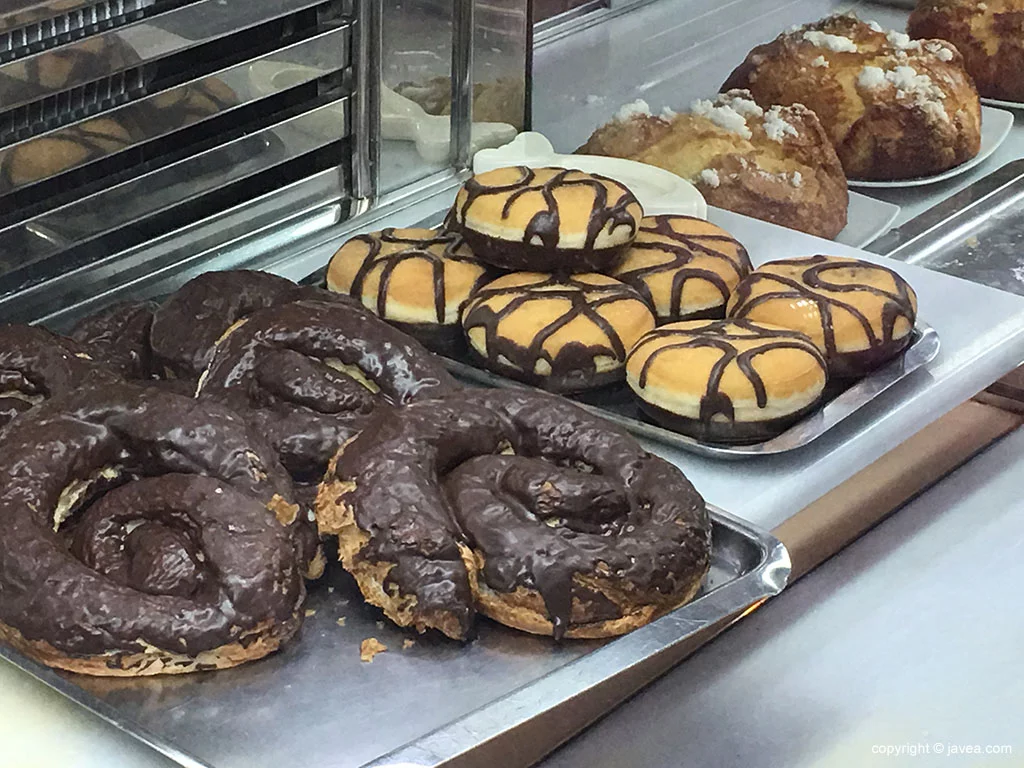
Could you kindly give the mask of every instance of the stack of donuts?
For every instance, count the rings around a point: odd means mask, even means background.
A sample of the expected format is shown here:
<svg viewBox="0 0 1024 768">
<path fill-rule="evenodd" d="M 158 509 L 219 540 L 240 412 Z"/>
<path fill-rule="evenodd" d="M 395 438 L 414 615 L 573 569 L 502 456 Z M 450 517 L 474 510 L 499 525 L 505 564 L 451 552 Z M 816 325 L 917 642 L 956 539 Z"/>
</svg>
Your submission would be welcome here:
<svg viewBox="0 0 1024 768">
<path fill-rule="evenodd" d="M 642 411 L 655 422 L 708 443 L 757 443 L 779 434 L 821 403 L 830 386 L 842 388 L 902 352 L 911 341 L 917 301 L 913 289 L 894 271 L 865 261 L 821 255 L 771 262 L 754 271 L 745 247 L 718 226 L 689 216 L 645 216 L 633 193 L 612 179 L 568 169 L 506 167 L 471 177 L 461 189 L 442 230 L 388 230 L 351 239 L 334 255 L 328 268 L 328 289 L 354 297 L 385 320 L 398 324 L 442 354 L 467 354 L 476 363 L 502 375 L 560 394 L 628 385 Z"/>
<path fill-rule="evenodd" d="M 565 638 L 610 636 L 631 630 L 692 599 L 710 566 L 711 524 L 704 502 L 677 467 L 647 453 L 626 433 L 549 394 L 463 390 L 428 349 L 350 298 L 259 272 L 235 271 L 200 274 L 161 303 L 136 302 L 113 305 L 79 323 L 66 337 L 32 326 L 0 325 L 0 640 L 48 666 L 91 675 L 134 676 L 217 670 L 260 658 L 299 638 L 308 583 L 330 568 L 321 545 L 335 540 L 341 566 L 353 575 L 366 600 L 400 625 L 462 639 L 471 638 L 477 613 L 525 631 Z M 487 270 L 440 236 L 423 246 L 422 265 L 473 285 Z M 416 259 L 396 258 L 392 268 L 357 276 L 366 285 L 400 276 Z"/>
</svg>

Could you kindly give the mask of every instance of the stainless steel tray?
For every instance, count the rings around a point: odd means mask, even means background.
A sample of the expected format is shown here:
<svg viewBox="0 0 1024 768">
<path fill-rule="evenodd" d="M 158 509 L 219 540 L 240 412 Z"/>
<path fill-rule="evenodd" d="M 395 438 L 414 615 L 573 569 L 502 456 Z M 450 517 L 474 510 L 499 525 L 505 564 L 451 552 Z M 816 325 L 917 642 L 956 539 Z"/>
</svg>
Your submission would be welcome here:
<svg viewBox="0 0 1024 768">
<path fill-rule="evenodd" d="M 936 357 L 940 346 L 938 334 L 934 329 L 919 320 L 916 325 L 912 342 L 903 354 L 831 398 L 824 405 L 778 436 L 764 442 L 745 445 L 719 445 L 702 442 L 693 438 L 653 424 L 646 420 L 628 387 L 624 384 L 591 392 L 574 394 L 567 397 L 588 410 L 624 427 L 633 434 L 666 443 L 691 453 L 718 459 L 739 460 L 788 452 L 807 445 L 844 420 Z M 451 373 L 470 381 L 494 387 L 522 387 L 526 385 L 457 360 L 443 358 Z"/>
<path fill-rule="evenodd" d="M 503 768 L 526 768 L 694 650 L 694 634 L 711 628 L 714 633 L 784 588 L 790 572 L 789 554 L 777 539 L 720 510 L 713 510 L 714 543 L 711 569 L 696 600 L 633 633 L 612 641 L 556 643 L 482 621 L 478 639 L 466 645 L 432 637 L 416 637 L 413 646 L 402 648 L 413 636 L 382 620 L 381 613 L 365 604 L 351 580 L 337 568 L 310 592 L 309 615 L 299 637 L 276 656 L 232 670 L 173 678 L 103 679 L 53 672 L 0 645 L 0 656 L 179 763 L 192 768 L 278 768 L 282 766 L 454 766 L 499 765 Z M 359 662 L 359 642 L 373 635 L 389 647 L 371 663 Z"/>
<path fill-rule="evenodd" d="M 897 260 L 931 269 L 1024 296 L 1024 160 L 1017 160 L 987 176 L 871 244 L 869 250 Z"/>
</svg>

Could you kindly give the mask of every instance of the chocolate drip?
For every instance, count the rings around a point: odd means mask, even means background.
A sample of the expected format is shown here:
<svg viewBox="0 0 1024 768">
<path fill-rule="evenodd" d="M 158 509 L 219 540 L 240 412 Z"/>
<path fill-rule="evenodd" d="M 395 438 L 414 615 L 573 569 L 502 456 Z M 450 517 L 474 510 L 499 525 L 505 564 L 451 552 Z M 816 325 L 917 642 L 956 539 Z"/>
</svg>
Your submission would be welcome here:
<svg viewBox="0 0 1024 768">
<path fill-rule="evenodd" d="M 286 638 L 294 631 L 304 592 L 293 526 L 283 526 L 268 508 L 291 504 L 291 482 L 273 454 L 235 414 L 212 404 L 129 384 L 114 384 L 57 397 L 10 425 L 0 446 L 0 517 L 5 523 L 0 543 L 0 621 L 16 629 L 28 640 L 40 640 L 71 656 L 108 654 L 111 667 L 148 647 L 190 656 L 234 642 L 272 622 Z M 90 490 L 71 508 L 60 507 L 66 489 L 86 482 Z M 96 473 L 110 467 L 122 485 L 102 495 Z"/>
<path fill-rule="evenodd" d="M 486 357 L 489 364 L 495 364 L 503 356 L 520 370 L 508 370 L 509 374 L 534 378 L 537 362 L 544 360 L 551 367 L 551 373 L 539 381 L 549 380 L 556 388 L 574 382 L 576 386 L 586 385 L 587 380 L 596 375 L 596 356 L 609 356 L 623 362 L 628 351 L 617 329 L 597 311 L 600 307 L 620 301 L 634 301 L 649 311 L 647 305 L 636 291 L 623 283 L 595 284 L 587 281 L 585 276 L 577 275 L 563 278 L 547 274 L 534 283 L 494 287 L 491 283 L 478 291 L 464 313 L 463 326 L 467 334 L 474 328 L 482 327 L 485 331 Z M 500 333 L 499 324 L 525 305 L 550 300 L 570 302 L 570 307 L 561 317 L 543 327 L 525 344 L 506 334 Z M 564 346 L 554 354 L 544 349 L 545 342 L 561 329 L 582 316 L 597 325 L 607 337 L 607 344 L 587 345 L 574 342 Z M 498 310 L 491 309 L 489 301 L 514 296 Z"/>
<path fill-rule="evenodd" d="M 819 364 L 825 376 L 827 369 L 826 362 L 811 340 L 803 334 L 788 330 L 766 328 L 748 320 L 736 319 L 685 330 L 668 327 L 651 331 L 639 341 L 630 355 L 643 354 L 644 346 L 657 340 L 679 336 L 692 338 L 660 346 L 649 355 L 642 366 L 638 379 L 640 389 L 646 388 L 650 370 L 660 355 L 671 350 L 709 348 L 719 350 L 722 354 L 712 367 L 705 390 L 700 402 L 699 422 L 707 430 L 717 416 L 723 416 L 730 422 L 736 421 L 732 398 L 721 389 L 722 378 L 729 365 L 735 363 L 754 390 L 758 408 L 767 407 L 767 392 L 763 380 L 753 364 L 757 357 L 773 350 L 794 349 L 805 352 Z M 741 352 L 733 342 L 756 342 L 756 346 Z M 729 326 L 737 327 L 745 332 L 735 332 Z"/>
<path fill-rule="evenodd" d="M 702 279 L 713 285 L 721 293 L 723 310 L 733 288 L 717 271 L 691 266 L 697 254 L 708 256 L 724 262 L 736 275 L 738 280 L 749 274 L 752 268 L 746 249 L 730 236 L 701 233 L 681 233 L 672 226 L 673 220 L 701 221 L 687 216 L 655 216 L 642 220 L 637 240 L 632 247 L 637 250 L 658 251 L 669 254 L 672 258 L 666 262 L 638 268 L 617 270 L 614 276 L 635 288 L 657 312 L 658 308 L 646 279 L 657 274 L 673 273 L 668 314 L 663 316 L 675 321 L 681 317 L 682 294 L 687 280 Z M 713 247 L 717 243 L 731 243 L 736 249 L 735 257 Z M 646 234 L 668 239 L 671 243 L 660 239 L 641 239 Z"/>
<path fill-rule="evenodd" d="M 916 318 L 911 288 L 898 274 L 884 267 L 867 262 L 840 259 L 819 255 L 801 259 L 777 260 L 765 265 L 743 280 L 736 289 L 730 316 L 740 318 L 747 316 L 753 309 L 767 302 L 777 300 L 799 300 L 811 302 L 816 306 L 821 320 L 826 356 L 831 362 L 839 353 L 836 340 L 833 313 L 838 308 L 847 311 L 862 328 L 869 345 L 869 349 L 890 347 L 897 341 L 894 337 L 895 322 L 900 318 L 905 319 L 912 328 Z M 877 287 L 865 281 L 854 283 L 830 283 L 826 276 L 830 270 L 855 268 L 866 273 L 876 271 L 892 277 L 896 292 Z M 848 293 L 868 293 L 882 299 L 877 321 L 837 295 Z M 765 270 L 773 265 L 806 267 L 797 279 Z M 760 283 L 778 284 L 781 288 L 756 295 L 753 289 Z"/>
<path fill-rule="evenodd" d="M 339 501 L 352 509 L 358 528 L 369 537 L 357 558 L 370 563 L 393 563 L 385 585 L 396 594 L 416 597 L 416 611 L 428 621 L 435 611 L 457 616 L 464 637 L 475 609 L 464 562 L 458 555 L 459 544 L 470 546 L 485 562 L 480 577 L 493 591 L 508 593 L 521 586 L 539 591 L 558 639 L 579 624 L 623 617 L 633 607 L 594 595 L 595 583 L 612 583 L 634 597 L 667 608 L 675 605 L 707 569 L 711 527 L 703 501 L 679 470 L 645 451 L 624 432 L 560 399 L 528 392 L 501 390 L 467 390 L 460 394 L 381 415 L 338 456 L 335 477 L 352 486 Z M 509 446 L 515 456 L 496 455 Z"/>
</svg>

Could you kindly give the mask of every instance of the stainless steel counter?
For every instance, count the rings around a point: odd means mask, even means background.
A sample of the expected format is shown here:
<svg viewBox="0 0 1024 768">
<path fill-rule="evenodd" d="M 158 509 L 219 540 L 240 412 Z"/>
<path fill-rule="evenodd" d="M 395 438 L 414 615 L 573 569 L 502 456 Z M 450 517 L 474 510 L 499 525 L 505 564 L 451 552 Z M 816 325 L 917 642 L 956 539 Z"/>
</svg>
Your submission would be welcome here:
<svg viewBox="0 0 1024 768">
<path fill-rule="evenodd" d="M 1024 430 L 1018 430 L 940 483 L 705 648 L 542 763 L 543 768 L 678 768 L 696 766 L 759 768 L 928 768 L 932 766 L 1019 766 L 1024 764 L 1024 656 L 1019 652 L 1024 629 L 1018 586 L 1024 581 L 1024 500 L 1019 489 L 1024 467 Z M 1011 747 L 1012 754 L 950 754 L 952 746 Z"/>
</svg>

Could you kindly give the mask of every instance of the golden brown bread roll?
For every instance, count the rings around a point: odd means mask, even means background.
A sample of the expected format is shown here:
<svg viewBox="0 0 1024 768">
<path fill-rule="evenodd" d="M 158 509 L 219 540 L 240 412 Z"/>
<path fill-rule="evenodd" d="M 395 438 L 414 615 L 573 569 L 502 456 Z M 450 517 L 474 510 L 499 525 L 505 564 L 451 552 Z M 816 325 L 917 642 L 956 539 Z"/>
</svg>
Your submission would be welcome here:
<svg viewBox="0 0 1024 768">
<path fill-rule="evenodd" d="M 633 348 L 627 362 L 627 381 L 643 408 L 658 423 L 706 442 L 739 443 L 771 439 L 818 404 L 827 383 L 827 365 L 819 350 L 807 335 L 779 327 L 740 319 L 720 321 L 688 321 L 665 325 L 644 335 Z"/>
<path fill-rule="evenodd" d="M 636 240 L 612 275 L 636 289 L 654 309 L 659 323 L 723 317 L 728 299 L 739 280 L 749 274 L 752 268 L 746 249 L 728 233 L 710 222 L 688 216 L 661 215 L 643 218 Z"/>
<path fill-rule="evenodd" d="M 129 147 L 134 141 L 132 131 L 122 123 L 106 117 L 97 117 L 64 130 L 57 136 L 43 136 L 22 144 L 6 155 L 0 167 L 0 191 L 5 187 L 18 187 L 44 179 L 97 160 Z"/>
<path fill-rule="evenodd" d="M 914 39 L 940 39 L 952 43 L 963 56 L 965 67 L 972 77 L 981 96 L 1007 101 L 1024 102 L 1024 0 L 920 0 L 909 21 L 908 31 Z"/>
<path fill-rule="evenodd" d="M 578 152 L 631 159 L 669 170 L 695 184 L 709 204 L 818 236 L 833 238 L 846 226 L 848 201 L 847 181 L 837 155 L 816 116 L 801 106 L 763 108 L 754 103 L 749 93 L 736 91 L 720 95 L 716 101 L 696 101 L 689 113 L 677 114 L 668 109 L 656 117 L 642 101 L 624 107 L 613 121 L 598 129 Z"/>
<path fill-rule="evenodd" d="M 814 110 L 833 143 L 849 179 L 894 180 L 933 175 L 954 167 L 974 157 L 980 150 L 981 113 L 978 94 L 956 50 L 941 41 L 912 41 L 902 32 L 887 32 L 873 22 L 867 24 L 850 15 L 837 15 L 784 34 L 772 42 L 755 48 L 727 80 L 724 88 L 747 88 L 760 105 L 801 103 Z"/>
<path fill-rule="evenodd" d="M 899 274 L 885 267 L 857 259 L 819 255 L 811 257 L 777 260 L 761 265 L 738 285 L 729 302 L 727 314 L 730 319 L 747 319 L 805 333 L 825 355 L 831 377 L 856 378 L 876 368 L 904 350 L 910 343 L 916 318 L 917 300 L 914 290 Z"/>
</svg>

